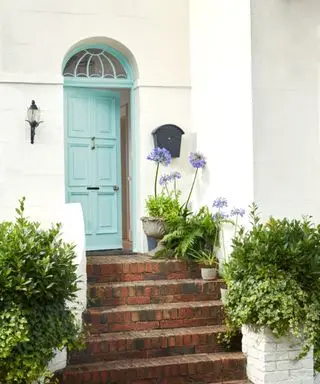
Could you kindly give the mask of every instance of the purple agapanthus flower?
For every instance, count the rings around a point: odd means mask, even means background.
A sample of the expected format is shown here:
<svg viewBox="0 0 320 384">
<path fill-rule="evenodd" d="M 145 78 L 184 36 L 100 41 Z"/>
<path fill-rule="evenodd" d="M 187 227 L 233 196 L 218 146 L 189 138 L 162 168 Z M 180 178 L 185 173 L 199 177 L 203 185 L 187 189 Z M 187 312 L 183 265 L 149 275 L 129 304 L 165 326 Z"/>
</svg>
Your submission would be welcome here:
<svg viewBox="0 0 320 384">
<path fill-rule="evenodd" d="M 161 175 L 160 179 L 159 180 L 160 185 L 164 186 L 168 184 L 168 183 L 177 179 L 181 179 L 181 174 L 179 172 L 175 171 L 174 171 L 169 174 L 165 174 Z"/>
<path fill-rule="evenodd" d="M 228 207 L 228 204 L 227 199 L 222 197 L 218 197 L 218 198 L 214 200 L 213 205 L 213 207 L 220 209 L 225 208 L 223 207 Z"/>
<path fill-rule="evenodd" d="M 163 186 L 167 185 L 169 181 L 170 182 L 171 181 L 170 174 L 164 174 L 163 176 L 162 174 L 159 180 L 159 184 Z"/>
<path fill-rule="evenodd" d="M 225 219 L 226 219 L 230 216 L 227 213 L 223 212 L 218 212 L 214 213 L 212 217 L 213 217 L 214 220 Z"/>
<path fill-rule="evenodd" d="M 201 168 L 205 168 L 206 164 L 206 160 L 204 156 L 201 153 L 197 152 L 191 152 L 189 155 L 189 161 L 192 166 L 197 169 Z"/>
<path fill-rule="evenodd" d="M 245 210 L 242 208 L 233 208 L 230 213 L 231 216 L 238 216 L 243 217 L 245 214 Z"/>
<path fill-rule="evenodd" d="M 178 171 L 174 171 L 170 173 L 171 180 L 181 179 L 181 175 Z"/>
<path fill-rule="evenodd" d="M 147 160 L 150 160 L 155 162 L 164 166 L 168 166 L 171 162 L 171 155 L 169 151 L 165 148 L 155 147 L 147 157 Z"/>
</svg>

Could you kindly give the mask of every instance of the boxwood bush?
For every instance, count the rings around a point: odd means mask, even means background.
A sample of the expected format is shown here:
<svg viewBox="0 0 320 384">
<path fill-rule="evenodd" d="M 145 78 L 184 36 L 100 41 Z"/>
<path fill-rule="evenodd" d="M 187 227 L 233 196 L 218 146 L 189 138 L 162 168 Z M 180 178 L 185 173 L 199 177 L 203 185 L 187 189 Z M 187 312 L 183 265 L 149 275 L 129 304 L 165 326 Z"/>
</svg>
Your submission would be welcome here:
<svg viewBox="0 0 320 384">
<path fill-rule="evenodd" d="M 227 320 L 230 330 L 239 328 L 244 324 L 258 327 L 268 327 L 277 336 L 283 336 L 290 333 L 302 339 L 303 352 L 301 357 L 314 345 L 315 368 L 320 371 L 320 226 L 313 224 L 310 217 L 305 217 L 301 220 L 277 219 L 271 217 L 266 223 L 262 223 L 257 212 L 257 206 L 253 205 L 251 215 L 252 228 L 247 231 L 242 228 L 233 241 L 233 249 L 230 260 L 225 266 L 228 291 L 226 308 Z"/>
<path fill-rule="evenodd" d="M 60 224 L 55 225 L 47 230 L 41 229 L 39 223 L 29 221 L 24 215 L 24 207 L 25 201 L 23 197 L 16 212 L 17 216 L 15 222 L 6 222 L 0 223 L 0 384 L 6 384 L 17 383 L 28 384 L 42 377 L 46 382 L 51 376 L 47 369 L 48 362 L 54 357 L 55 349 L 61 350 L 65 347 L 72 348 L 79 346 L 81 339 L 81 332 L 74 315 L 68 303 L 75 299 L 77 290 L 77 279 L 74 247 L 69 244 L 65 244 L 60 237 Z"/>
</svg>

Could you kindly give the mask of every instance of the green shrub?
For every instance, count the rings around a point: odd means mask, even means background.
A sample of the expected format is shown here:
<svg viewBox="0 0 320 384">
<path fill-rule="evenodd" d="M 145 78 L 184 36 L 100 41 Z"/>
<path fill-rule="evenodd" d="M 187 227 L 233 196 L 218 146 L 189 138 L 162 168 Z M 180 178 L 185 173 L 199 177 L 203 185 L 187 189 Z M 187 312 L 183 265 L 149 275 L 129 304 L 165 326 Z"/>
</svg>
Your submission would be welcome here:
<svg viewBox="0 0 320 384">
<path fill-rule="evenodd" d="M 64 244 L 60 237 L 60 225 L 54 225 L 51 229 L 43 230 L 38 223 L 32 222 L 24 217 L 24 199 L 21 199 L 15 222 L 5 222 L 0 224 L 0 384 L 28 384 L 41 377 L 49 378 L 50 374 L 47 370 L 48 363 L 54 356 L 54 349 L 73 348 L 79 345 L 81 332 L 72 311 L 66 303 L 75 299 L 77 290 L 77 279 L 74 248 L 71 244 Z"/>
<path fill-rule="evenodd" d="M 313 344 L 315 348 L 315 367 L 320 369 L 320 280 L 319 276 L 320 268 L 320 226 L 315 226 L 308 217 L 300 220 L 277 219 L 271 218 L 265 223 L 261 223 L 257 211 L 257 207 L 253 206 L 251 214 L 253 228 L 247 232 L 242 228 L 233 241 L 233 249 L 230 260 L 225 266 L 226 270 L 227 282 L 229 288 L 226 309 L 228 323 L 234 330 L 245 324 L 261 327 L 268 326 L 276 336 L 283 336 L 291 333 L 298 337 L 304 334 L 303 351 L 304 355 Z"/>
</svg>

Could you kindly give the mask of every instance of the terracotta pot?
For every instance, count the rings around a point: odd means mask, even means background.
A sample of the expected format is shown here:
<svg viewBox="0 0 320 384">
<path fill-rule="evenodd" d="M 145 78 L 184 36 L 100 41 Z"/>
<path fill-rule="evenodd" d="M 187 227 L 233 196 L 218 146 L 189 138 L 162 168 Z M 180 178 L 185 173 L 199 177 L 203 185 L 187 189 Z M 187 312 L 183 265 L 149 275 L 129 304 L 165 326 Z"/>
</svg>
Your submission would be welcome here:
<svg viewBox="0 0 320 384">
<path fill-rule="evenodd" d="M 217 268 L 211 268 L 205 267 L 207 268 L 201 268 L 201 275 L 203 280 L 213 280 L 217 278 Z"/>
</svg>

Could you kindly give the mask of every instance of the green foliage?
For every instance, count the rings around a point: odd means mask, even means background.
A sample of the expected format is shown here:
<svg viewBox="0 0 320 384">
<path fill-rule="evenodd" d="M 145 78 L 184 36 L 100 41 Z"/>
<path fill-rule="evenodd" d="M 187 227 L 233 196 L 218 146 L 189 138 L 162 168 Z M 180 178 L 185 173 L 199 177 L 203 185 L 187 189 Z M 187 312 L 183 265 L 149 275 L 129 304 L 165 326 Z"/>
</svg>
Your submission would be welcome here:
<svg viewBox="0 0 320 384">
<path fill-rule="evenodd" d="M 191 254 L 193 259 L 198 263 L 205 266 L 213 268 L 218 266 L 218 261 L 215 250 L 200 250 L 196 251 L 193 251 Z"/>
<path fill-rule="evenodd" d="M 146 201 L 147 216 L 161 218 L 165 220 L 178 216 L 180 211 L 180 205 L 178 197 L 173 196 L 173 194 L 168 195 L 163 193 L 155 197 L 150 195 Z"/>
<path fill-rule="evenodd" d="M 227 318 L 231 329 L 240 328 L 243 324 L 269 327 L 276 336 L 282 336 L 291 333 L 299 338 L 303 333 L 303 350 L 305 354 L 313 344 L 315 348 L 315 367 L 320 369 L 320 280 L 319 276 L 320 268 L 320 226 L 315 226 L 308 217 L 301 220 L 276 219 L 271 217 L 266 223 L 261 223 L 257 211 L 257 206 L 253 205 L 251 215 L 252 229 L 246 232 L 242 227 L 233 241 L 233 249 L 230 260 L 225 266 L 228 286 L 228 296 L 226 306 Z"/>
<path fill-rule="evenodd" d="M 5 222 L 0 224 L 0 384 L 29 384 L 41 377 L 48 379 L 51 375 L 47 370 L 47 364 L 54 356 L 54 349 L 60 350 L 66 347 L 73 348 L 79 346 L 80 332 L 75 317 L 67 303 L 75 299 L 77 290 L 77 280 L 74 247 L 64 243 L 59 236 L 60 232 L 60 225 L 55 225 L 47 230 L 41 229 L 39 223 L 32 222 L 24 217 L 24 199 L 21 199 L 15 222 Z"/>
<path fill-rule="evenodd" d="M 193 215 L 188 212 L 185 214 L 172 217 L 167 223 L 168 231 L 163 240 L 164 249 L 158 252 L 157 256 L 172 256 L 178 258 L 188 258 L 192 259 L 195 249 L 196 251 L 203 250 L 212 251 L 214 248 L 215 240 L 218 236 L 219 229 L 208 207 L 205 206 L 200 209 L 198 213 Z"/>
</svg>

